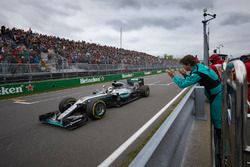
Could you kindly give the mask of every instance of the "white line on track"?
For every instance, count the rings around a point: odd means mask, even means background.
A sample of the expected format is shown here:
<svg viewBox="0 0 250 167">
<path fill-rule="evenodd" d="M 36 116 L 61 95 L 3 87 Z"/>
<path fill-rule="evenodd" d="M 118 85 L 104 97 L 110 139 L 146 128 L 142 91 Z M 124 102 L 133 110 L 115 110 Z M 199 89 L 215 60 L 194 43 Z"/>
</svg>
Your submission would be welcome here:
<svg viewBox="0 0 250 167">
<path fill-rule="evenodd" d="M 30 105 L 31 104 L 38 103 L 38 101 L 32 102 L 28 102 L 24 100 L 14 100 L 13 104 L 14 103 L 19 104 L 25 104 Z"/>
<path fill-rule="evenodd" d="M 35 100 L 36 99 L 46 98 L 50 97 L 59 96 L 63 94 L 65 94 L 65 92 L 55 92 L 52 94 L 50 94 L 50 91 L 49 93 L 41 94 L 36 94 L 28 96 L 20 97 L 20 98 L 28 100 L 29 99 Z"/>
<path fill-rule="evenodd" d="M 73 95 L 82 94 L 81 92 L 75 92 L 77 93 L 73 93 L 69 95 L 69 94 L 61 96 L 47 98 L 42 100 L 33 101 L 29 101 L 21 99 L 13 99 L 14 102 L 12 103 L 21 104 L 34 104 L 42 102 L 44 102 L 56 99 L 60 99 L 64 97 L 68 97 Z"/>
<path fill-rule="evenodd" d="M 185 88 L 174 98 L 159 111 L 158 110 L 157 114 L 153 117 L 145 124 L 136 132 L 126 141 L 118 148 L 107 158 L 100 164 L 99 163 L 98 167 L 107 167 L 111 165 L 128 147 L 151 125 L 157 118 L 161 116 L 162 112 L 163 114 L 167 108 L 172 105 L 172 103 L 187 89 Z"/>
</svg>

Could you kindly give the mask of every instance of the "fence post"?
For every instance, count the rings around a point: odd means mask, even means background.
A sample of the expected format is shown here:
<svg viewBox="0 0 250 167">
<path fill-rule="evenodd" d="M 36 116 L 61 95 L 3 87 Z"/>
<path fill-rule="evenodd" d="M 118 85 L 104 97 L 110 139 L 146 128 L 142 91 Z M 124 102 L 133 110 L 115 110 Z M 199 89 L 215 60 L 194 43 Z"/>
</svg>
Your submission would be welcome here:
<svg viewBox="0 0 250 167">
<path fill-rule="evenodd" d="M 194 92 L 195 102 L 195 115 L 197 119 L 202 120 L 207 120 L 207 115 L 205 111 L 205 100 L 204 87 L 202 86 L 195 86 Z"/>
</svg>

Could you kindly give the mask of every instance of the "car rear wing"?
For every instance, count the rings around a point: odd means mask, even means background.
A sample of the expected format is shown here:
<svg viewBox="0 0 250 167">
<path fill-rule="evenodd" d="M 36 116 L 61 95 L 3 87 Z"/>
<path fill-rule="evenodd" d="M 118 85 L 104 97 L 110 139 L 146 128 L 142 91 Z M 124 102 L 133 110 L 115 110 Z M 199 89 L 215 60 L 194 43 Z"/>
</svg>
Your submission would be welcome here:
<svg viewBox="0 0 250 167">
<path fill-rule="evenodd" d="M 139 84 L 139 86 L 145 85 L 144 84 L 144 78 L 129 78 L 131 79 L 127 79 L 127 84 L 131 86 L 134 86 L 135 82 L 137 84 Z"/>
</svg>

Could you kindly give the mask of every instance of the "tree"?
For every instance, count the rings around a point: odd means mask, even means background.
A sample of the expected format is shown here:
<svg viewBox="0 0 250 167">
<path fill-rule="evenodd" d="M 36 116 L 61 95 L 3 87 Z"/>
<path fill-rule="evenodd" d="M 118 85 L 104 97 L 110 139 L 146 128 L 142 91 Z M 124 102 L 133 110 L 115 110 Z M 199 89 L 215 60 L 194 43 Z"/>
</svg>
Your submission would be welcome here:
<svg viewBox="0 0 250 167">
<path fill-rule="evenodd" d="M 164 59 L 169 60 L 173 60 L 173 55 L 164 54 Z"/>
</svg>

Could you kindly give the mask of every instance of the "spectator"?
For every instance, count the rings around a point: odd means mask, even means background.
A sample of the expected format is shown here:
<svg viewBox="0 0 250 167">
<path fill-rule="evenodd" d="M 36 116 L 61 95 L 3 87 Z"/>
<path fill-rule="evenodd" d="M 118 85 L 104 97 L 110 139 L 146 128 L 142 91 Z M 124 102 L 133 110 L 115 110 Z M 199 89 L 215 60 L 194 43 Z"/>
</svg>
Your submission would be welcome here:
<svg viewBox="0 0 250 167">
<path fill-rule="evenodd" d="M 63 61 L 61 57 L 59 57 L 57 62 L 58 64 L 58 68 L 57 68 L 59 71 L 62 70 Z"/>
<path fill-rule="evenodd" d="M 222 80 L 222 64 L 224 63 L 224 59 L 223 61 L 220 56 L 216 54 L 212 54 L 209 58 L 210 63 L 211 61 L 211 66 L 210 64 L 209 68 L 213 69 L 218 76 L 221 82 Z"/>
<path fill-rule="evenodd" d="M 183 78 L 178 76 L 173 73 L 175 72 L 169 71 L 168 74 L 172 79 L 180 88 L 184 88 L 194 84 L 199 83 L 200 85 L 205 87 L 205 93 L 208 99 L 209 99 L 210 106 L 210 110 L 212 121 L 213 126 L 214 124 L 214 131 L 215 151 L 216 155 L 215 159 L 216 163 L 216 166 L 220 166 L 220 148 L 221 132 L 222 118 L 221 120 L 222 104 L 222 85 L 218 77 L 214 71 L 210 69 L 206 66 L 202 64 L 197 63 L 195 57 L 191 55 L 187 55 L 180 60 L 180 62 L 183 66 L 183 67 L 186 71 L 190 71 L 190 73 L 188 76 L 184 70 L 180 70 L 180 73 L 185 77 Z"/>
<path fill-rule="evenodd" d="M 16 52 L 16 48 L 24 47 L 26 49 L 21 51 L 21 53 L 18 52 L 17 57 L 15 54 L 16 60 L 24 55 L 24 62 L 22 63 L 27 63 L 28 61 L 27 57 L 34 57 L 32 52 L 34 51 L 38 53 L 40 58 L 42 53 L 48 53 L 49 58 L 48 58 L 51 63 L 57 63 L 57 55 L 63 58 L 63 60 L 69 59 L 68 60 L 69 63 L 90 63 L 98 64 L 105 63 L 116 64 L 141 65 L 161 65 L 167 62 L 155 56 L 140 52 L 122 49 L 106 46 L 102 46 L 98 44 L 88 43 L 84 41 L 78 42 L 62 38 L 34 33 L 30 28 L 26 31 L 19 29 L 14 28 L 10 29 L 5 27 L 6 26 L 1 26 L 0 42 L 2 50 L 10 50 L 10 52 Z M 4 52 L 4 60 L 6 54 Z M 52 50 L 52 54 L 50 54 Z"/>
<path fill-rule="evenodd" d="M 67 56 L 67 59 L 70 70 L 72 67 L 72 57 L 71 56 Z"/>
<path fill-rule="evenodd" d="M 199 63 L 200 62 L 197 55 L 195 57 L 196 63 Z"/>
<path fill-rule="evenodd" d="M 240 57 L 240 61 L 241 59 L 244 63 L 246 68 L 247 75 L 247 79 L 248 93 L 248 102 L 250 102 L 250 54 L 246 54 L 248 55 L 243 55 Z M 248 113 L 250 113 L 250 109 L 248 106 Z"/>
<path fill-rule="evenodd" d="M 4 59 L 3 55 L 1 53 L 0 55 L 0 63 L 2 63 Z"/>
</svg>

